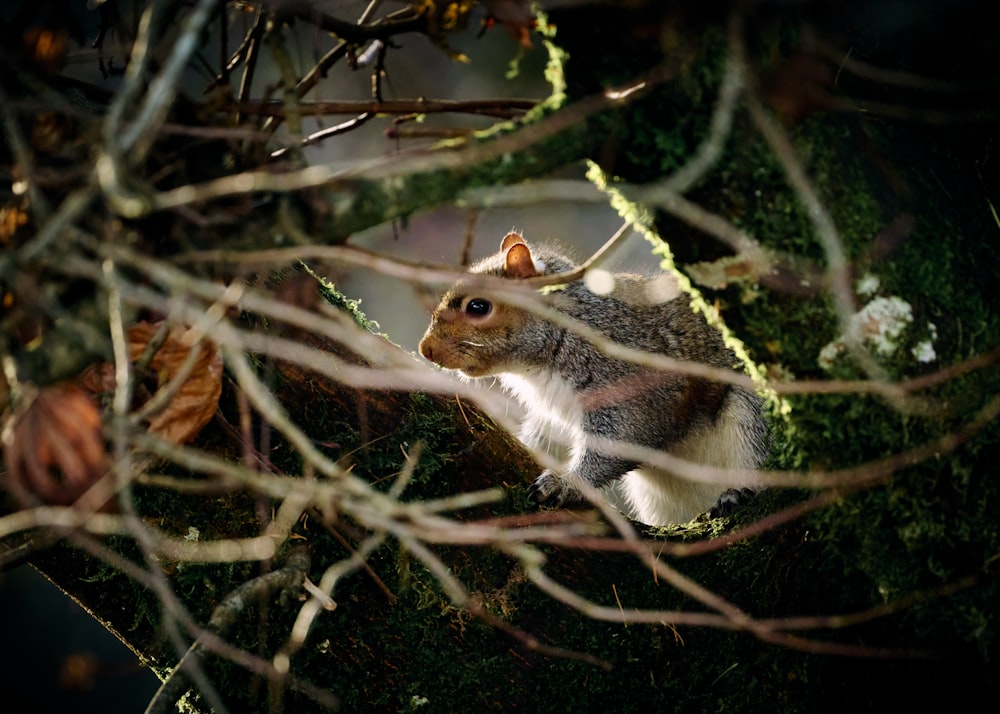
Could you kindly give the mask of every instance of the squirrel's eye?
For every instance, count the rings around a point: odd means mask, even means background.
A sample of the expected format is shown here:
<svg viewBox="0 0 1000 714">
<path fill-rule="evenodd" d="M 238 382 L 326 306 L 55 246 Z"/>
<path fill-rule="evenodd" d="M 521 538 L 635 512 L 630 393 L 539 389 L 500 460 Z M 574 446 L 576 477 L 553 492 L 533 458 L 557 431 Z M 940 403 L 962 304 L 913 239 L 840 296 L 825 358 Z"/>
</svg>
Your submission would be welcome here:
<svg viewBox="0 0 1000 714">
<path fill-rule="evenodd" d="M 472 298 L 466 305 L 465 311 L 467 315 L 480 317 L 489 314 L 492 308 L 492 304 L 487 300 L 480 298 Z"/>
</svg>

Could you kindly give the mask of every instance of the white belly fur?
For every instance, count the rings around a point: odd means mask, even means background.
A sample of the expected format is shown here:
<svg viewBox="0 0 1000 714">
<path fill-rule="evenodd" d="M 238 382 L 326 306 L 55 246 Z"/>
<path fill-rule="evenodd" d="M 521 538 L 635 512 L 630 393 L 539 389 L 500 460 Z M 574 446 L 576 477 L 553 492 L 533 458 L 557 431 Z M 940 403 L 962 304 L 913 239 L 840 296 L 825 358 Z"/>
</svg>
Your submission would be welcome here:
<svg viewBox="0 0 1000 714">
<path fill-rule="evenodd" d="M 530 448 L 541 448 L 552 455 L 565 459 L 574 446 L 582 441 L 582 428 L 583 413 L 577 394 L 570 385 L 550 372 L 526 376 L 505 373 L 501 377 L 502 384 L 525 408 L 527 415 L 518 434 L 519 439 Z"/>
</svg>

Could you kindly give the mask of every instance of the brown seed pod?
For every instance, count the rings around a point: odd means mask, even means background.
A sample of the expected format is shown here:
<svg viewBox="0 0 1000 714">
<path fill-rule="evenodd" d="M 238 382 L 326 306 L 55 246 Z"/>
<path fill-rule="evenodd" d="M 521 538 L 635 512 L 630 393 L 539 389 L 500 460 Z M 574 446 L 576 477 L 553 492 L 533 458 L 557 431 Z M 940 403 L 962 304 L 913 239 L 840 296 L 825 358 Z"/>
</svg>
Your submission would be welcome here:
<svg viewBox="0 0 1000 714">
<path fill-rule="evenodd" d="M 43 388 L 25 409 L 12 417 L 3 434 L 3 452 L 7 473 L 7 487 L 19 502 L 25 505 L 41 503 L 68 505 L 75 502 L 107 473 L 109 465 L 97 405 L 85 391 L 72 384 L 60 384 Z M 88 507 L 100 508 L 111 497 L 111 491 L 109 483 L 106 488 L 88 495 Z"/>
</svg>

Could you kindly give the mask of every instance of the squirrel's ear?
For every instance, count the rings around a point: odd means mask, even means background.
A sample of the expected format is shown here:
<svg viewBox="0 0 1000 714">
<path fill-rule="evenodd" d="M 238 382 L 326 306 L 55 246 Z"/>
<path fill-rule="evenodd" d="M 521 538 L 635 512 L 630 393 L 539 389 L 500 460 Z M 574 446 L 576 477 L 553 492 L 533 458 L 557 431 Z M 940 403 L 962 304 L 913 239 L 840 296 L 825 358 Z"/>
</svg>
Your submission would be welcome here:
<svg viewBox="0 0 1000 714">
<path fill-rule="evenodd" d="M 512 245 L 519 244 L 527 244 L 520 233 L 512 231 L 502 239 L 500 251 L 507 251 Z"/>
<path fill-rule="evenodd" d="M 519 279 L 533 278 L 539 274 L 528 247 L 523 241 L 519 243 L 513 243 L 507 250 L 505 261 L 505 272 L 508 277 Z"/>
</svg>

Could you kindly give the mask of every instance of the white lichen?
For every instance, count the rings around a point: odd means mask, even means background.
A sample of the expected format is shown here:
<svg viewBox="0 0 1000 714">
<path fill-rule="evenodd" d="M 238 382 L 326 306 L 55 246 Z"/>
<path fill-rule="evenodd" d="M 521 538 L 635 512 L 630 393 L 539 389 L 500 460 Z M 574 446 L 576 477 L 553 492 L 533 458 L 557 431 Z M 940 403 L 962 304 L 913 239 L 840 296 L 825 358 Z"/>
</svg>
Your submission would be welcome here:
<svg viewBox="0 0 1000 714">
<path fill-rule="evenodd" d="M 883 355 L 892 355 L 897 347 L 896 340 L 906 327 L 913 321 L 912 308 L 907 302 L 898 297 L 876 297 L 851 318 L 850 329 L 854 337 L 861 341 L 867 341 L 872 344 L 877 352 Z"/>
<path fill-rule="evenodd" d="M 868 297 L 874 295 L 880 287 L 880 281 L 878 277 L 871 273 L 867 273 L 859 279 L 856 285 L 856 290 L 857 294 L 864 297 Z"/>
<path fill-rule="evenodd" d="M 912 308 L 907 302 L 896 296 L 874 298 L 850 318 L 848 329 L 851 336 L 859 342 L 870 344 L 879 355 L 888 356 L 894 353 L 898 346 L 897 341 L 902 332 L 913 320 Z M 847 339 L 842 335 L 822 348 L 818 360 L 822 368 L 829 370 L 837 356 L 846 351 Z"/>
<path fill-rule="evenodd" d="M 937 330 L 935 324 L 929 322 L 927 325 L 929 336 L 928 338 L 916 344 L 911 350 L 911 352 L 918 362 L 927 363 L 937 360 L 937 356 L 933 344 L 937 337 Z"/>
<path fill-rule="evenodd" d="M 911 351 L 914 356 L 919 362 L 926 363 L 933 362 L 936 358 L 936 353 L 930 340 L 924 340 L 913 347 Z"/>
</svg>

